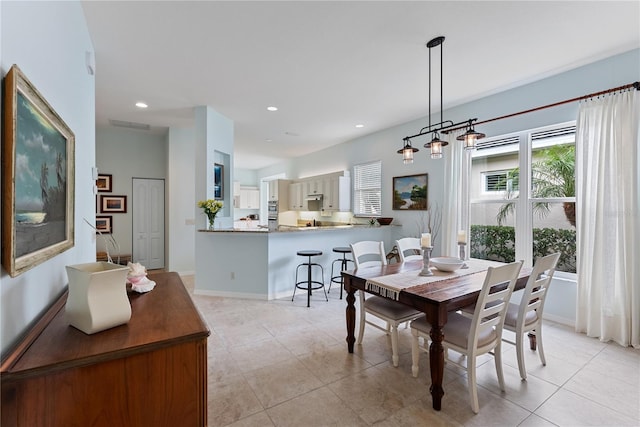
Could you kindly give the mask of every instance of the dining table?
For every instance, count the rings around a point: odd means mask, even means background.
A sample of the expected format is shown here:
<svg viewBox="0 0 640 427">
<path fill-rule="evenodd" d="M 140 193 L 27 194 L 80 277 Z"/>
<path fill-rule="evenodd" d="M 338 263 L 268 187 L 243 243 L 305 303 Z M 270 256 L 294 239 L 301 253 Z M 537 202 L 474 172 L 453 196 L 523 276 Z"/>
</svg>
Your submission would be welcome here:
<svg viewBox="0 0 640 427">
<path fill-rule="evenodd" d="M 475 303 L 482 288 L 488 267 L 503 265 L 503 263 L 484 260 L 471 259 L 466 261 L 464 268 L 449 272 L 441 271 L 433 267 L 429 269 L 433 275 L 423 276 L 423 261 L 414 261 L 342 271 L 346 296 L 346 308 L 347 344 L 349 354 L 354 352 L 356 311 L 355 302 L 355 291 L 362 291 L 394 300 L 423 312 L 431 326 L 430 334 L 429 359 L 431 378 L 430 391 L 434 410 L 441 410 L 441 404 L 444 391 L 442 385 L 444 370 L 443 328 L 447 322 L 448 314 Z M 523 289 L 533 269 L 523 267 L 516 282 L 515 290 Z M 531 342 L 532 349 L 535 344 Z"/>
</svg>

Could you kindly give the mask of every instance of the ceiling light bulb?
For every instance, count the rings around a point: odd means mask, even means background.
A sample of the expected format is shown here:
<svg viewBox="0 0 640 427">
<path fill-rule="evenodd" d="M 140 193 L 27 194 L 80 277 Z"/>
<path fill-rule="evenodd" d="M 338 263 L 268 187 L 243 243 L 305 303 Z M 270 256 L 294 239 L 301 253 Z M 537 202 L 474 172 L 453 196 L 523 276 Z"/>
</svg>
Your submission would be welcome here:
<svg viewBox="0 0 640 427">
<path fill-rule="evenodd" d="M 135 106 L 139 108 L 146 108 L 149 106 L 146 103 L 142 102 L 136 102 Z"/>
<path fill-rule="evenodd" d="M 365 126 L 362 124 L 358 124 L 354 126 L 357 128 L 362 128 Z"/>
<path fill-rule="evenodd" d="M 271 106 L 267 107 L 267 109 L 268 111 L 272 111 L 273 112 L 278 110 L 278 108 L 274 106 Z"/>
</svg>

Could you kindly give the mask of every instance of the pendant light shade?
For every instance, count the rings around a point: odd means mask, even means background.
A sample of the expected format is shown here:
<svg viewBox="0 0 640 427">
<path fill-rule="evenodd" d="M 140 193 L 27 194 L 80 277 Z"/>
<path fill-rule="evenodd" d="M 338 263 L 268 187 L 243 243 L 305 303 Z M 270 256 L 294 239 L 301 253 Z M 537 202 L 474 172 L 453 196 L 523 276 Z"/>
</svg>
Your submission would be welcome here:
<svg viewBox="0 0 640 427">
<path fill-rule="evenodd" d="M 476 150 L 476 142 L 477 140 L 485 137 L 486 135 L 482 133 L 475 131 L 472 124 L 472 120 L 470 120 L 469 125 L 466 132 L 455 139 L 463 141 L 463 146 L 465 150 Z"/>
<path fill-rule="evenodd" d="M 438 133 L 434 131 L 434 135 L 432 140 L 423 146 L 430 149 L 430 157 L 433 159 L 441 159 L 443 156 L 443 147 L 449 144 L 447 143 L 449 142 L 440 140 Z"/>
<path fill-rule="evenodd" d="M 442 46 L 445 40 L 445 36 L 439 36 L 430 40 L 426 45 L 429 49 L 428 98 L 428 112 L 429 124 L 421 129 L 419 133 L 404 138 L 404 148 L 396 152 L 403 155 L 403 160 L 404 164 L 413 163 L 413 153 L 419 151 L 411 147 L 410 139 L 431 133 L 433 133 L 433 139 L 423 146 L 430 149 L 430 154 L 432 159 L 439 159 L 443 157 L 443 147 L 449 144 L 448 142 L 440 140 L 438 132 L 442 132 L 447 133 L 452 130 L 461 128 L 463 124 L 468 122 L 467 132 L 456 139 L 463 141 L 465 150 L 470 150 L 475 149 L 476 140 L 485 137 L 485 135 L 473 129 L 473 122 L 478 119 L 470 119 L 464 122 L 454 123 L 450 120 L 444 121 L 443 116 L 443 50 Z M 440 46 L 440 122 L 432 125 L 431 120 L 431 49 Z"/>
<path fill-rule="evenodd" d="M 403 156 L 403 163 L 406 164 L 412 164 L 414 159 L 414 153 L 420 151 L 416 148 L 413 148 L 409 139 L 405 137 L 404 141 L 405 143 L 403 148 L 397 151 L 398 154 L 402 154 Z"/>
</svg>

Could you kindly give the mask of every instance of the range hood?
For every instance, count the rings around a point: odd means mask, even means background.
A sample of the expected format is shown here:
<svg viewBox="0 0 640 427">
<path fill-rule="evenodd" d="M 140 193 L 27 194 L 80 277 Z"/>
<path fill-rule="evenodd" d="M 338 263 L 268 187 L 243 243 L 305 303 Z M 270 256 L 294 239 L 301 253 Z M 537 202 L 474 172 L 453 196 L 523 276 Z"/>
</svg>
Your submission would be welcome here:
<svg viewBox="0 0 640 427">
<path fill-rule="evenodd" d="M 321 201 L 323 198 L 323 194 L 314 194 L 306 196 L 305 200 L 310 201 Z"/>
</svg>

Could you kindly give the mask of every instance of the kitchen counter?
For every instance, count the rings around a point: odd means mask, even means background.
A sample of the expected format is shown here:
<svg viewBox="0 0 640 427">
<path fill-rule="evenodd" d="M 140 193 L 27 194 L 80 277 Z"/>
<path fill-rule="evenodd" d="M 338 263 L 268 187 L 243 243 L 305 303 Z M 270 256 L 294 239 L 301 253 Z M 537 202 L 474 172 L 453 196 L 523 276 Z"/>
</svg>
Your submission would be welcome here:
<svg viewBox="0 0 640 427">
<path fill-rule="evenodd" d="M 285 225 L 279 226 L 277 230 L 270 230 L 265 227 L 246 227 L 223 228 L 211 230 L 207 229 L 200 229 L 199 232 L 215 233 L 228 232 L 241 232 L 245 233 L 248 232 L 263 233 L 267 232 L 270 233 L 293 232 L 316 231 L 359 228 L 369 228 L 390 227 L 388 226 L 375 226 L 355 224 L 346 224 L 342 225 L 312 226 L 287 226 Z"/>
<path fill-rule="evenodd" d="M 384 241 L 386 252 L 391 250 L 402 228 L 398 226 L 343 225 L 330 225 L 326 226 L 307 227 L 283 226 L 274 232 L 267 229 L 239 228 L 204 230 L 196 234 L 196 262 L 195 293 L 204 295 L 258 299 L 273 299 L 291 297 L 294 286 L 296 266 L 305 260 L 296 255 L 296 251 L 311 249 L 323 251 L 322 255 L 313 259 L 324 267 L 324 281 L 327 286 L 330 280 L 332 261 L 340 256 L 332 251 L 333 247 L 346 246 L 357 241 L 370 240 Z"/>
</svg>

